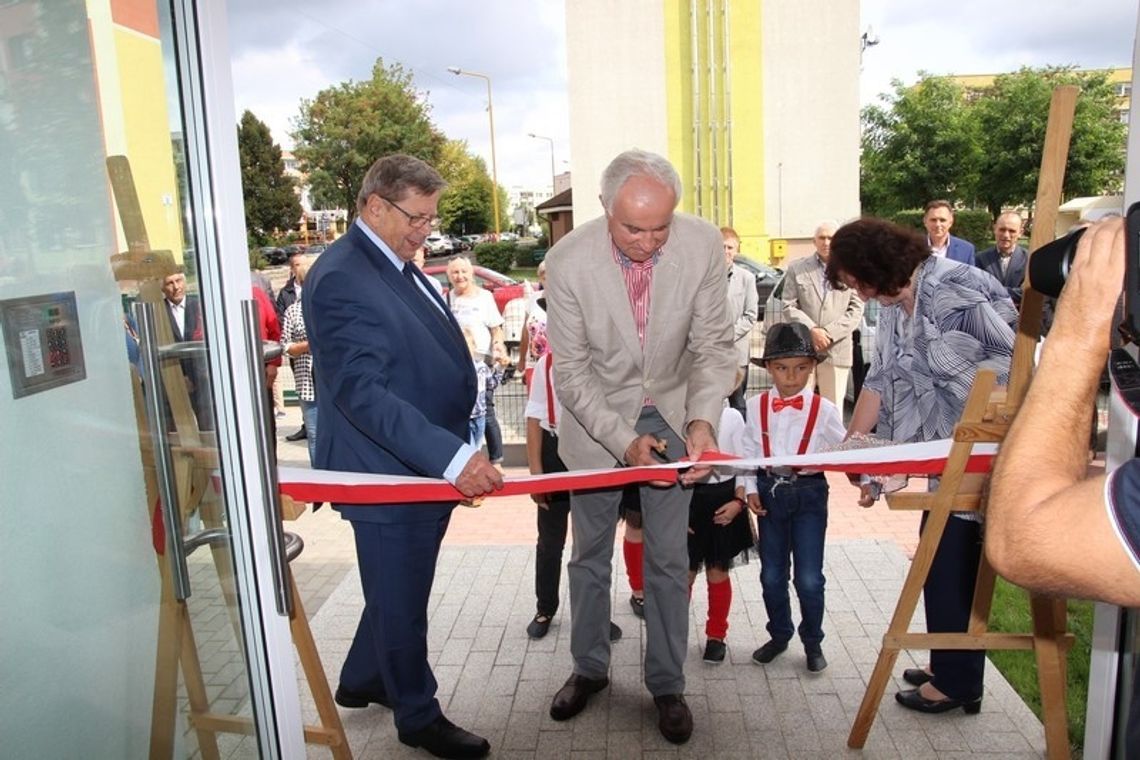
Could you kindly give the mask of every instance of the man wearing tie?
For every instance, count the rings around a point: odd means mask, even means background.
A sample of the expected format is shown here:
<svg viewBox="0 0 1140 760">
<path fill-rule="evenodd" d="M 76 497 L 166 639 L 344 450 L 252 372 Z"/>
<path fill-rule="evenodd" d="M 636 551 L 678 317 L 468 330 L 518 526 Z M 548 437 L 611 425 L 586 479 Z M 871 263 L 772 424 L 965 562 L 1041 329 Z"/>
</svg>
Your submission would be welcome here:
<svg viewBox="0 0 1140 760">
<path fill-rule="evenodd" d="M 998 217 L 993 228 L 995 239 L 995 246 L 985 250 L 977 255 L 976 265 L 991 274 L 1002 283 L 1016 306 L 1020 308 L 1022 296 L 1022 286 L 1029 254 L 1018 243 L 1022 230 L 1022 218 L 1015 212 L 1005 212 Z"/>
<path fill-rule="evenodd" d="M 391 155 L 377 160 L 366 174 L 357 197 L 358 217 L 345 235 L 328 248 L 312 266 L 301 295 L 313 360 L 319 416 L 314 466 L 319 469 L 446 478 L 467 498 L 484 495 L 502 486 L 502 477 L 483 454 L 467 443 L 468 419 L 475 401 L 476 375 L 462 332 L 447 308 L 412 261 L 438 219 L 437 208 L 444 181 L 432 167 L 411 156 Z M 455 501 L 396 505 L 333 505 L 353 526 L 364 601 L 363 614 L 341 673 L 335 701 L 343 707 L 364 708 L 373 703 L 392 708 L 400 742 L 442 757 L 481 757 L 489 753 L 489 742 L 447 721 L 435 696 L 437 684 L 427 658 L 428 603 L 438 554 Z"/>
<path fill-rule="evenodd" d="M 816 365 L 815 378 L 820 394 L 842 411 L 848 378 L 853 362 L 853 333 L 859 326 L 865 306 L 854 290 L 833 288 L 827 281 L 824 271 L 829 260 L 831 240 L 837 225 L 829 220 L 819 224 L 814 233 L 815 255 L 795 260 L 787 269 L 782 299 L 784 309 L 789 321 L 804 324 L 810 329 L 812 343 L 816 352 L 827 357 Z"/>
</svg>

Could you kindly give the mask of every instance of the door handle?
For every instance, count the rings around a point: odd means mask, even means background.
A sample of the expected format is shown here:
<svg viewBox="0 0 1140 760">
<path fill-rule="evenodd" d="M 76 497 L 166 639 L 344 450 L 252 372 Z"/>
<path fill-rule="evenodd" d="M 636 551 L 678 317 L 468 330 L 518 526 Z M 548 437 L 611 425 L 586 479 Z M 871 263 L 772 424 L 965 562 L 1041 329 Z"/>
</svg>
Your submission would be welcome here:
<svg viewBox="0 0 1140 760">
<path fill-rule="evenodd" d="M 248 367 L 254 390 L 253 402 L 260 480 L 265 499 L 264 510 L 270 546 L 270 560 L 277 610 L 279 614 L 289 617 L 293 616 L 293 598 L 287 566 L 284 532 L 281 514 L 279 489 L 274 452 L 274 442 L 270 435 L 269 416 L 272 412 L 267 401 L 267 390 L 264 371 L 265 351 L 260 335 L 260 322 L 256 300 L 249 299 L 242 302 L 242 313 L 245 330 Z"/>
<path fill-rule="evenodd" d="M 187 600 L 191 594 L 177 495 L 177 489 L 170 444 L 165 427 L 166 398 L 162 379 L 153 303 L 135 302 L 132 307 L 138 329 L 140 352 L 143 368 L 145 407 L 157 478 L 163 521 L 166 537 L 166 549 L 172 575 L 173 593 L 178 600 Z"/>
</svg>

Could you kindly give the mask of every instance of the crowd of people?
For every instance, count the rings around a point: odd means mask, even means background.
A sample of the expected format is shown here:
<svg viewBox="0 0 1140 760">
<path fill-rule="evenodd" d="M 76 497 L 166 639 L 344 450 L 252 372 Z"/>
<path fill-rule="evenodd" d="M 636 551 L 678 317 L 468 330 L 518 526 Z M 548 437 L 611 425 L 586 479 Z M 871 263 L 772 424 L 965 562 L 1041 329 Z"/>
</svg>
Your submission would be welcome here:
<svg viewBox="0 0 1140 760">
<path fill-rule="evenodd" d="M 1025 262 L 1019 215 L 1005 212 L 995 221 L 995 246 L 981 253 L 952 235 L 953 206 L 941 200 L 927 204 L 923 234 L 879 219 L 819 223 L 813 238 L 815 252 L 788 267 L 780 322 L 767 326 L 762 362 L 772 380 L 770 389 L 747 398 L 748 337 L 759 314 L 754 279 L 737 263 L 740 235 L 679 211 L 681 180 L 666 158 L 636 149 L 618 155 L 601 175 L 602 216 L 578 226 L 551 250 L 538 273 L 542 286 L 527 305 L 519 367 L 528 388 L 526 454 L 532 473 L 658 464 L 718 451 L 753 458 L 824 451 L 855 435 L 871 434 L 898 443 L 948 438 L 979 369 L 994 369 L 1003 383 L 1008 376 Z M 319 259 L 296 264 L 283 317 L 285 350 L 293 364 L 314 468 L 447 478 L 466 499 L 481 499 L 502 487 L 502 440 L 493 421 L 493 393 L 507 360 L 500 313 L 463 256 L 449 262 L 447 293 L 421 272 L 423 240 L 434 226 L 444 181 L 419 159 L 396 155 L 377 160 L 362 181 L 356 222 Z M 572 530 L 568 577 L 571 673 L 549 704 L 553 720 L 572 720 L 608 685 L 612 645 L 623 633 L 611 620 L 613 550 L 620 520 L 633 609 L 645 624 L 644 681 L 658 712 L 658 730 L 670 742 L 685 743 L 694 727 L 684 695 L 690 600 L 698 573 L 705 572 L 708 613 L 701 650 L 710 665 L 725 661 L 734 563 L 757 556 L 768 638 L 751 656 L 761 667 L 784 653 L 798 633 L 808 673 L 824 671 L 825 547 L 830 492 L 822 473 L 777 468 L 734 473 L 696 464 L 674 482 L 536 495 L 535 615 L 525 630 L 532 639 L 546 636 L 558 614 L 565 543 Z M 454 502 L 375 507 L 333 504 L 354 529 L 365 606 L 334 697 L 348 709 L 378 704 L 392 709 L 400 741 L 442 757 L 482 757 L 491 745 L 443 716 L 427 654 L 427 603 L 439 551 Z M 982 545 L 980 516 L 961 512 L 946 527 L 924 590 L 928 631 L 966 631 Z M 927 668 L 906 669 L 896 700 L 905 708 L 928 713 L 980 711 L 985 654 L 980 651 L 933 651 Z M 845 425 L 843 409 L 854 339 L 866 301 L 882 306 L 871 368 Z M 1031 560 L 1005 543 L 997 565 L 1017 572 Z M 1111 493 L 1121 501 L 1133 498 L 1126 478 Z M 860 504 L 874 503 L 874 484 L 865 484 Z M 1113 569 L 1121 577 L 1137 569 L 1121 559 Z M 799 599 L 799 624 L 794 622 L 789 585 Z M 1139 538 L 1123 549 L 1134 562 Z"/>
</svg>

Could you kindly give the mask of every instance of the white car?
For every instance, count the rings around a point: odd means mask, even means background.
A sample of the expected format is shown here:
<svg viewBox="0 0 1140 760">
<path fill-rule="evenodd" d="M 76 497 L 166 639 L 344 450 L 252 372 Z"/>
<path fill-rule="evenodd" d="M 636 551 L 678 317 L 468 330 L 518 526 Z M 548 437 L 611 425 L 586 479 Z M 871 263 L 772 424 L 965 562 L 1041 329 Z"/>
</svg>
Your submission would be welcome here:
<svg viewBox="0 0 1140 760">
<path fill-rule="evenodd" d="M 453 252 L 453 245 L 449 237 L 436 233 L 427 236 L 425 240 L 425 244 L 429 252 L 433 254 L 449 254 Z"/>
</svg>

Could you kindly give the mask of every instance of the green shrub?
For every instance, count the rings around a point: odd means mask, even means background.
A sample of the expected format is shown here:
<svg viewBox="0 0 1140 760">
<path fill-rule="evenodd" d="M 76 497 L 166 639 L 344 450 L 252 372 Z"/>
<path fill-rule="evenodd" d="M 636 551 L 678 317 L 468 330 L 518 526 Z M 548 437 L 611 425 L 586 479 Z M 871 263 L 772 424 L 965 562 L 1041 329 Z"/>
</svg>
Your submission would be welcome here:
<svg viewBox="0 0 1140 760">
<path fill-rule="evenodd" d="M 267 266 L 267 262 L 260 252 L 257 248 L 249 248 L 248 253 L 249 265 L 251 270 L 262 270 Z"/>
<path fill-rule="evenodd" d="M 988 211 L 981 209 L 961 209 L 954 212 L 954 221 L 951 231 L 952 235 L 966 240 L 974 244 L 980 250 L 986 246 L 987 241 L 991 241 L 993 221 Z M 907 209 L 891 215 L 890 219 L 899 225 L 916 229 L 925 234 L 925 229 L 923 223 L 924 211 L 920 209 Z"/>
<path fill-rule="evenodd" d="M 495 242 L 481 243 L 475 246 L 473 253 L 478 264 L 504 274 L 513 268 L 518 246 L 512 241 L 499 241 Z"/>
</svg>

